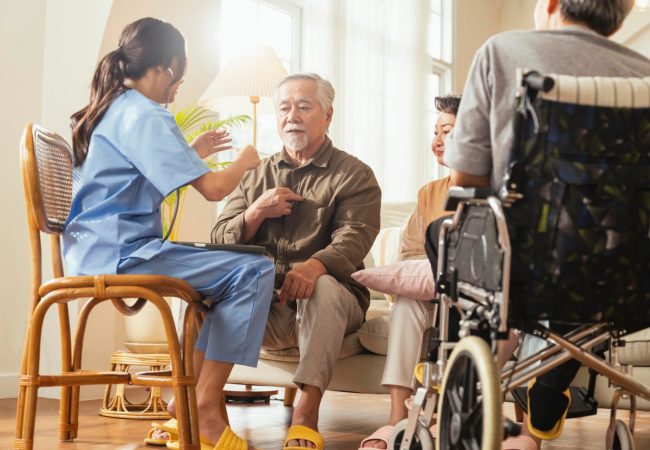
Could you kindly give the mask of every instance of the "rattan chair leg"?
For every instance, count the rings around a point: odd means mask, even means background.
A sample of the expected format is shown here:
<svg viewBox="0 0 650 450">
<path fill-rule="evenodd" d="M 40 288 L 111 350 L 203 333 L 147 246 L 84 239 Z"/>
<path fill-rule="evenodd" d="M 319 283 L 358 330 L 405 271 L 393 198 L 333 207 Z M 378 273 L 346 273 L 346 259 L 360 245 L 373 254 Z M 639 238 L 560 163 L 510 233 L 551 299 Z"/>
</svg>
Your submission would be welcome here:
<svg viewBox="0 0 650 450">
<path fill-rule="evenodd" d="M 61 372 L 68 372 L 72 370 L 72 362 L 71 339 L 69 315 L 67 304 L 57 304 L 59 320 L 61 351 Z M 59 405 L 59 426 L 58 428 L 59 440 L 64 441 L 68 441 L 73 439 L 71 423 L 71 411 L 72 391 L 70 386 L 61 386 L 61 395 Z"/>
<path fill-rule="evenodd" d="M 197 305 L 189 303 L 184 320 L 183 345 L 185 375 L 194 377 L 194 381 L 192 385 L 186 386 L 188 398 L 188 404 L 191 423 L 198 423 L 198 413 L 196 392 L 195 388 L 197 375 L 194 374 L 194 349 L 196 320 L 202 316 L 198 312 Z M 224 415 L 229 425 L 228 417 L 225 410 L 225 400 L 222 395 L 222 404 Z M 198 425 L 195 429 L 198 437 Z"/>
<path fill-rule="evenodd" d="M 79 414 L 80 388 L 80 386 L 72 386 L 72 395 L 70 405 L 71 405 L 70 414 L 70 419 L 69 424 L 71 431 L 70 433 L 71 437 L 70 439 L 74 439 L 78 436 Z"/>
<path fill-rule="evenodd" d="M 74 439 L 74 436 L 71 436 L 71 420 L 72 390 L 72 386 L 61 386 L 59 406 L 59 416 L 58 433 L 60 441 L 68 441 Z"/>
<path fill-rule="evenodd" d="M 26 387 L 21 385 L 19 389 L 17 401 L 16 416 L 15 440 L 22 439 L 23 428 L 25 413 Z"/>
<path fill-rule="evenodd" d="M 16 439 L 17 449 L 32 450 L 33 446 L 35 425 L 38 391 L 38 385 L 34 384 L 26 387 L 25 410 L 25 416 L 23 422 L 23 427 L 20 440 Z"/>
</svg>

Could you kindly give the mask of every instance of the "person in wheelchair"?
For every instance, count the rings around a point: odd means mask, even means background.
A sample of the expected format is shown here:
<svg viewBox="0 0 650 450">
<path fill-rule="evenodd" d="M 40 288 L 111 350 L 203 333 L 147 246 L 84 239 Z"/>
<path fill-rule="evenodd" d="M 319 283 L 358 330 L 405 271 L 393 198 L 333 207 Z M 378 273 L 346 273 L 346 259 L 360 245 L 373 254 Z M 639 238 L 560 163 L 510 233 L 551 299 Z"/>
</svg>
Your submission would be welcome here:
<svg viewBox="0 0 650 450">
<path fill-rule="evenodd" d="M 517 69 L 529 69 L 541 72 L 578 76 L 635 77 L 650 77 L 650 60 L 630 49 L 607 38 L 620 28 L 633 4 L 632 0 L 537 0 L 534 14 L 536 31 L 515 31 L 502 33 L 491 38 L 480 48 L 475 56 L 464 90 L 463 101 L 458 112 L 458 123 L 447 141 L 445 161 L 450 169 L 451 184 L 459 186 L 488 187 L 497 192 L 502 188 L 507 170 L 514 137 L 512 98 L 518 84 Z M 552 439 L 559 436 L 570 401 L 566 391 L 580 364 L 572 360 L 537 377 L 528 387 L 528 410 L 530 418 L 525 420 L 522 434 L 505 440 L 502 449 L 538 450 L 543 439 Z M 431 228 L 431 235 L 435 236 L 442 219 Z M 551 323 L 551 328 L 560 332 L 564 331 L 556 324 Z M 434 261 L 435 254 L 429 257 Z"/>
<path fill-rule="evenodd" d="M 381 383 L 390 389 L 391 406 L 388 423 L 380 428 L 361 442 L 360 449 L 386 449 L 395 424 L 407 417 L 406 402 L 413 393 L 414 383 L 413 371 L 421 356 L 423 339 L 426 329 L 433 324 L 436 309 L 433 303 L 399 296 L 391 309 L 388 343 L 387 358 Z M 411 215 L 401 236 L 399 260 L 426 258 L 424 240 L 426 227 L 431 222 L 450 213 L 444 207 L 451 179 L 447 176 L 441 179 L 429 182 L 419 190 L 416 208 Z M 454 128 L 461 99 L 459 95 L 438 96 L 434 100 L 436 109 L 439 113 L 435 126 L 431 149 L 439 165 L 447 167 L 443 159 L 446 138 Z M 451 322 L 457 323 L 459 317 L 454 310 Z"/>
</svg>

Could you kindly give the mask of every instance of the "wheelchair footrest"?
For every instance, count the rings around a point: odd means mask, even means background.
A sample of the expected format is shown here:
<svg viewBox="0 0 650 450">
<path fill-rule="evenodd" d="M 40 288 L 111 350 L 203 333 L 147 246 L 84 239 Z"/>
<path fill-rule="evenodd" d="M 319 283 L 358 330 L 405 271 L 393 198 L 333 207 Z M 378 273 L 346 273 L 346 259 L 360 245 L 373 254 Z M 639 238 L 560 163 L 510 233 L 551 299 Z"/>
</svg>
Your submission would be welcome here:
<svg viewBox="0 0 650 450">
<path fill-rule="evenodd" d="M 567 414 L 567 418 L 576 418 L 597 414 L 598 404 L 594 397 L 589 396 L 586 387 L 570 386 L 571 399 L 571 403 Z M 512 391 L 513 398 L 519 407 L 525 412 L 527 411 L 527 387 L 521 387 Z"/>
</svg>

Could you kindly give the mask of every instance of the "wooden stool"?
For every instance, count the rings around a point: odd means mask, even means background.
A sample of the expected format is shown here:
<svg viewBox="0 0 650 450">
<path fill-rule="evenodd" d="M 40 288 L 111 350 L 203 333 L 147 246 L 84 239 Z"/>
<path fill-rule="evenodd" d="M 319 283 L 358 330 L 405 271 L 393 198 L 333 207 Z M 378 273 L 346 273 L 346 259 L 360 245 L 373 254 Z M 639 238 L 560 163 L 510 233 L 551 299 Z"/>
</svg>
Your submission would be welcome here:
<svg viewBox="0 0 650 450">
<path fill-rule="evenodd" d="M 161 387 L 155 386 L 149 387 L 150 391 L 148 399 L 140 403 L 132 403 L 126 397 L 124 384 L 116 384 L 115 394 L 111 397 L 112 385 L 106 385 L 102 406 L 99 411 L 99 415 L 110 417 L 136 419 L 166 419 L 171 417 L 167 410 L 166 404 L 161 395 Z M 148 367 L 153 371 L 164 371 L 170 366 L 170 358 L 168 354 L 161 354 L 133 353 L 125 351 L 117 351 L 112 354 L 110 361 L 111 365 L 111 371 L 128 372 L 131 366 L 143 366 Z"/>
</svg>

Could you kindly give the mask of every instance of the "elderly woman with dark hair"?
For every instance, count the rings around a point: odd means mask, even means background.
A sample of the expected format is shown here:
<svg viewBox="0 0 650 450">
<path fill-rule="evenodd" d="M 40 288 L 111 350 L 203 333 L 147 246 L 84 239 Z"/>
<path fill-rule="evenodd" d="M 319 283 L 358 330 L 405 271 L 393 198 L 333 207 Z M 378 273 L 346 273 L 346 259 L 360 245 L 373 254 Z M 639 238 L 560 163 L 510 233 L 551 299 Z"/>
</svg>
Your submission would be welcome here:
<svg viewBox="0 0 650 450">
<path fill-rule="evenodd" d="M 407 417 L 408 411 L 405 403 L 414 392 L 414 381 L 413 372 L 416 365 L 420 360 L 424 333 L 433 323 L 435 309 L 433 303 L 398 296 L 391 310 L 387 356 L 382 380 L 382 384 L 390 389 L 391 407 L 388 424 L 380 428 L 370 436 L 362 441 L 360 449 L 372 448 L 387 449 L 388 441 L 396 423 Z M 444 207 L 451 179 L 447 177 L 429 182 L 419 190 L 416 208 L 411 215 L 401 236 L 399 259 L 425 259 L 424 238 L 427 225 L 434 220 L 450 214 Z M 445 140 L 454 127 L 461 97 L 457 95 L 435 97 L 435 106 L 439 113 L 435 126 L 431 149 L 439 164 L 446 167 L 444 160 Z M 450 318 L 450 325 L 459 320 L 458 316 Z"/>
</svg>

